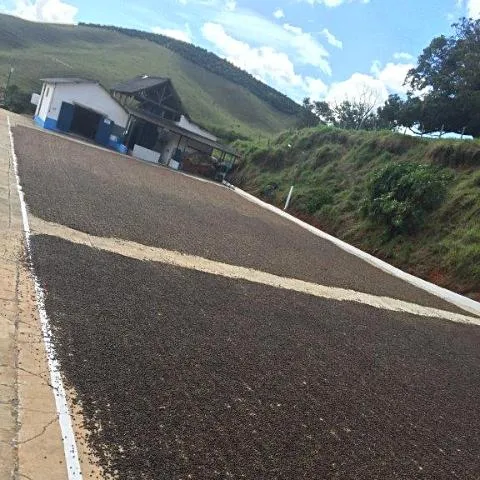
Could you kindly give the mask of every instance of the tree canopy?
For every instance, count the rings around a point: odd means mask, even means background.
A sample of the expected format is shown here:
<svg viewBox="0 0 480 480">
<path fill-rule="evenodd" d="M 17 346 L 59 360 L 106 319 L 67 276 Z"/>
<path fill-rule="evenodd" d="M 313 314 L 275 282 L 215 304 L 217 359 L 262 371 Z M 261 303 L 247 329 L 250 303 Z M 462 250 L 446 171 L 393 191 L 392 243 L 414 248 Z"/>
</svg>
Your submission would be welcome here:
<svg viewBox="0 0 480 480">
<path fill-rule="evenodd" d="M 304 99 L 302 104 L 305 114 L 301 117 L 304 121 L 303 126 L 311 126 L 319 123 L 326 124 L 346 129 L 355 130 L 371 130 L 383 127 L 385 122 L 378 117 L 375 112 L 375 107 L 378 102 L 378 97 L 376 91 L 366 88 L 356 96 L 356 98 L 345 99 L 340 103 L 334 103 L 330 104 L 326 101 L 312 101 L 308 97 Z"/>
<path fill-rule="evenodd" d="M 410 127 L 417 125 L 422 132 L 450 131 L 480 136 L 480 20 L 464 19 L 453 25 L 454 34 L 449 37 L 442 36 L 434 38 L 419 57 L 417 66 L 408 72 L 405 82 L 411 89 L 406 99 L 402 100 L 398 95 L 391 95 L 384 106 L 379 109 L 378 114 L 380 118 L 393 124 Z"/>
</svg>

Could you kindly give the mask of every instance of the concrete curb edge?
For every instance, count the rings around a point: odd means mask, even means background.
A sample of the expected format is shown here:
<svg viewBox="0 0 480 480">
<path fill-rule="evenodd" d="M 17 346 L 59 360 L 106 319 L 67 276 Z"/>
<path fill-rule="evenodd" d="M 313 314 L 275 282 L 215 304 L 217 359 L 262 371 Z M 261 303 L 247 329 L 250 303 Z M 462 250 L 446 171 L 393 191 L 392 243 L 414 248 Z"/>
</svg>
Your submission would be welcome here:
<svg viewBox="0 0 480 480">
<path fill-rule="evenodd" d="M 396 267 L 365 252 L 303 221 L 284 211 L 279 208 L 265 202 L 243 190 L 225 181 L 224 180 L 223 184 L 251 202 L 284 218 L 296 224 L 314 234 L 334 244 L 343 250 L 363 260 L 385 272 L 405 281 L 458 307 L 475 315 L 480 316 L 480 303 L 444 288 L 405 272 Z"/>
</svg>

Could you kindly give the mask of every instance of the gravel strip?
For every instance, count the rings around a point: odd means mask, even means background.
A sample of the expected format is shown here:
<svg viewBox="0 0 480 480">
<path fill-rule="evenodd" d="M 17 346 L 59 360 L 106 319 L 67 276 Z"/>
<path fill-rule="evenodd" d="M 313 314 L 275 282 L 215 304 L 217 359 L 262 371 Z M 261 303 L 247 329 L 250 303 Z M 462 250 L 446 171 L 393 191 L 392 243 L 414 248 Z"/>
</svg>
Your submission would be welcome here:
<svg viewBox="0 0 480 480">
<path fill-rule="evenodd" d="M 53 327 L 56 347 L 67 382 L 75 388 L 91 435 L 90 441 L 104 467 L 120 479 L 321 479 L 478 479 L 480 468 L 480 369 L 480 328 L 381 311 L 359 305 L 322 300 L 305 295 L 163 265 L 133 260 L 47 236 L 37 236 L 32 239 L 36 272 L 47 292 L 46 305 Z"/>
<path fill-rule="evenodd" d="M 38 217 L 99 236 L 116 237 L 148 245 L 167 248 L 224 262 L 253 268 L 275 274 L 368 293 L 387 296 L 432 307 L 458 312 L 464 312 L 452 305 L 383 272 L 280 217 L 248 202 L 226 188 L 198 181 L 176 173 L 42 132 L 22 127 L 15 127 L 14 133 L 22 183 L 31 212 Z"/>
</svg>

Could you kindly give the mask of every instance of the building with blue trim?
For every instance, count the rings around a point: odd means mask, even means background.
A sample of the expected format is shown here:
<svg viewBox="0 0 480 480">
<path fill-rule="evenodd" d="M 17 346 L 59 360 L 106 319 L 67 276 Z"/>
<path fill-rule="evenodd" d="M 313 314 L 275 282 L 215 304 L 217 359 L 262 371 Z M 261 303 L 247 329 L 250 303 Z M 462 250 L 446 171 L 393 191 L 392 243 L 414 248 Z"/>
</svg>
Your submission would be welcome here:
<svg viewBox="0 0 480 480">
<path fill-rule="evenodd" d="M 129 113 L 110 94 L 99 82 L 75 77 L 42 78 L 43 84 L 34 119 L 39 126 L 51 130 L 75 134 L 93 140 L 102 145 L 112 147 L 120 151 L 127 149 L 122 145 L 123 135 L 129 119 Z"/>
</svg>

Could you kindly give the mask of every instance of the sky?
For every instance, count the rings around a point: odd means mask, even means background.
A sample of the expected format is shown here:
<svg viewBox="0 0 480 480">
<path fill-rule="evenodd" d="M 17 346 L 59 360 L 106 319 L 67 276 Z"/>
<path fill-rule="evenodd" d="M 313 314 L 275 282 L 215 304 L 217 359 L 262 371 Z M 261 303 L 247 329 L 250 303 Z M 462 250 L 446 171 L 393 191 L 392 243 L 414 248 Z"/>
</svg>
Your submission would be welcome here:
<svg viewBox="0 0 480 480">
<path fill-rule="evenodd" d="M 314 100 L 326 100 L 333 103 L 369 94 L 380 106 L 391 93 L 405 94 L 407 88 L 403 84 L 406 73 L 415 65 L 416 59 L 435 36 L 451 33 L 451 24 L 463 16 L 480 18 L 480 0 L 190 0 L 138 0 L 134 2 L 114 0 L 0 0 L 0 12 L 9 13 L 33 21 L 64 23 L 88 22 L 122 26 L 160 33 L 195 44 L 210 50 L 299 102 L 307 96 Z M 148 72 L 159 75 L 163 72 Z"/>
</svg>

